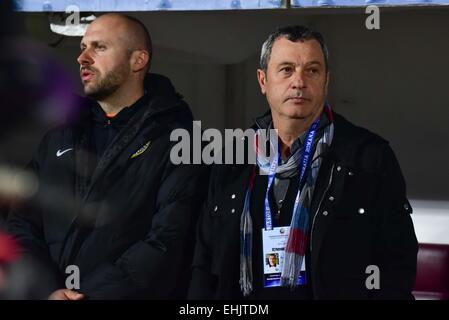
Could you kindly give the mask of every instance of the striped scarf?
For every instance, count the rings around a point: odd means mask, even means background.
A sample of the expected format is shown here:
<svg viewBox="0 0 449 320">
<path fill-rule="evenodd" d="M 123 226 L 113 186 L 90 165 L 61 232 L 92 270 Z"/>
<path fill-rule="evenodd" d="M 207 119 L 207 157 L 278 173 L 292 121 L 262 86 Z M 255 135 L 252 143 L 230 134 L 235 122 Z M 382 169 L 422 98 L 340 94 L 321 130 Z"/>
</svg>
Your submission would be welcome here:
<svg viewBox="0 0 449 320">
<path fill-rule="evenodd" d="M 322 161 L 321 155 L 328 149 L 332 142 L 334 127 L 332 113 L 330 107 L 326 104 L 324 109 L 331 124 L 326 127 L 322 136 L 317 142 L 309 170 L 306 171 L 304 187 L 298 191 L 299 203 L 293 213 L 290 228 L 290 232 L 288 237 L 284 255 L 284 261 L 281 276 L 281 286 L 296 287 L 302 264 L 304 261 L 310 225 L 309 220 L 309 212 L 311 204 L 314 187 Z M 249 187 L 246 192 L 243 210 L 241 215 L 240 224 L 240 287 L 244 296 L 248 296 L 252 292 L 253 288 L 252 250 L 253 232 L 252 220 L 250 213 L 250 198 L 254 183 L 256 171 L 255 166 L 250 179 Z M 292 154 L 285 164 L 279 165 L 276 170 L 276 174 L 284 174 L 287 172 L 297 171 L 302 157 L 302 146 Z M 270 167 L 270 159 L 264 155 L 256 145 L 257 161 L 257 165 L 261 173 L 267 174 Z"/>
</svg>

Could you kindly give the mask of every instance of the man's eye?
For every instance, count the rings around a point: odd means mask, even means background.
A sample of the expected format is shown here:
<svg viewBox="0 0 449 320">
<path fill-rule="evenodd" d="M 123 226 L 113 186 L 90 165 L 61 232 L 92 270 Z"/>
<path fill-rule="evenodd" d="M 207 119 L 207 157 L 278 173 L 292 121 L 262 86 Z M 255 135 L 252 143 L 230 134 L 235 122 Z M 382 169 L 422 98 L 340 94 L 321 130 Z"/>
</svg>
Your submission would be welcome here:
<svg viewBox="0 0 449 320">
<path fill-rule="evenodd" d="M 292 69 L 291 67 L 283 67 L 281 70 L 281 72 L 288 73 L 289 73 L 293 70 Z"/>
<path fill-rule="evenodd" d="M 103 45 L 99 45 L 97 48 L 101 51 L 105 50 L 106 48 L 107 47 Z"/>
<path fill-rule="evenodd" d="M 318 72 L 318 69 L 312 68 L 313 69 L 309 69 L 308 72 L 309 74 L 313 75 L 318 74 L 319 70 Z"/>
</svg>

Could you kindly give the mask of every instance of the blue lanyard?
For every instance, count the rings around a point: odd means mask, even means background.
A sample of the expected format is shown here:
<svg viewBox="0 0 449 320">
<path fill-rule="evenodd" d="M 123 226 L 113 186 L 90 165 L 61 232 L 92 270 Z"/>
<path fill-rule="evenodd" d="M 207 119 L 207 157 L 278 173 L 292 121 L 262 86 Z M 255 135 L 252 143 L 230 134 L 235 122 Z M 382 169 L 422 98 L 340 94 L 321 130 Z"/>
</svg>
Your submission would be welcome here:
<svg viewBox="0 0 449 320">
<path fill-rule="evenodd" d="M 307 170 L 310 165 L 311 161 L 312 154 L 315 135 L 320 122 L 320 118 L 317 118 L 311 126 L 308 131 L 305 143 L 303 149 L 301 153 L 301 157 L 299 169 L 299 179 L 300 183 L 299 186 L 301 186 Z M 268 182 L 267 189 L 265 195 L 264 208 L 265 206 L 264 218 L 264 222 L 265 230 L 273 230 L 272 221 L 272 217 L 271 210 L 268 197 L 269 195 L 269 191 L 271 187 L 275 177 L 276 170 L 280 162 L 281 156 L 280 148 L 279 146 L 277 157 L 273 157 L 274 161 L 270 165 L 268 176 Z M 299 188 L 295 200 L 293 212 L 298 208 L 299 202 L 300 191 Z"/>
</svg>

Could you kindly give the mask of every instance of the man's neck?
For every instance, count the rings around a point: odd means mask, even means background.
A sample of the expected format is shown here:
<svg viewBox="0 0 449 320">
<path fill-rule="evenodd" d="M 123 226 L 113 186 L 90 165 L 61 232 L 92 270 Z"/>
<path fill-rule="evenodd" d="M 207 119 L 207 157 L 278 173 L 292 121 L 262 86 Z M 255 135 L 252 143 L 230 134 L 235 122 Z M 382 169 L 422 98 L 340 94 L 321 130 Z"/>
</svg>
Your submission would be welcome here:
<svg viewBox="0 0 449 320">
<path fill-rule="evenodd" d="M 290 155 L 290 149 L 293 144 L 302 134 L 308 130 L 313 123 L 321 115 L 321 111 L 315 115 L 304 119 L 295 119 L 289 118 L 282 116 L 272 115 L 274 128 L 278 130 L 278 134 L 280 142 L 281 152 L 282 158 L 285 159 Z"/>
<path fill-rule="evenodd" d="M 119 113 L 123 109 L 128 106 L 132 105 L 139 99 L 144 95 L 144 91 L 143 87 L 137 90 L 125 92 L 116 92 L 105 99 L 101 101 L 97 101 L 105 113 L 109 115 L 115 115 Z"/>
</svg>

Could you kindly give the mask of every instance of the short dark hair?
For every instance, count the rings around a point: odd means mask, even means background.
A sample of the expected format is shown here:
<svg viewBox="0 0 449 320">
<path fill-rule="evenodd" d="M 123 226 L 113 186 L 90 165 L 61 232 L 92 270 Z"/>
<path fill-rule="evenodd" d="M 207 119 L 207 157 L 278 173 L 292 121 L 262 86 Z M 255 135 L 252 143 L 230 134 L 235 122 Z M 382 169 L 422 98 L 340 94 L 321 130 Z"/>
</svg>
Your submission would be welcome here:
<svg viewBox="0 0 449 320">
<path fill-rule="evenodd" d="M 152 42 L 150 34 L 148 30 L 144 24 L 138 19 L 134 17 L 127 15 L 125 15 L 126 18 L 132 22 L 136 24 L 140 27 L 144 34 L 144 37 L 145 49 L 148 50 L 151 54 L 152 50 Z"/>
<path fill-rule="evenodd" d="M 147 50 L 150 56 L 149 59 L 146 70 L 147 72 L 150 67 L 153 54 L 152 40 L 149 32 L 145 25 L 139 20 L 138 19 L 128 15 L 124 15 L 125 19 L 126 18 L 133 23 L 134 23 L 143 31 L 144 37 L 144 43 L 145 47 L 143 49 Z"/>
<path fill-rule="evenodd" d="M 270 58 L 273 45 L 277 39 L 281 38 L 285 38 L 293 42 L 303 41 L 310 40 L 314 39 L 318 41 L 321 47 L 324 57 L 326 72 L 329 68 L 328 61 L 329 53 L 322 34 L 317 31 L 312 30 L 305 26 L 297 25 L 292 26 L 286 26 L 278 28 L 268 36 L 267 40 L 263 43 L 261 51 L 260 62 L 260 68 L 265 72 L 267 71 L 268 65 Z"/>
</svg>

